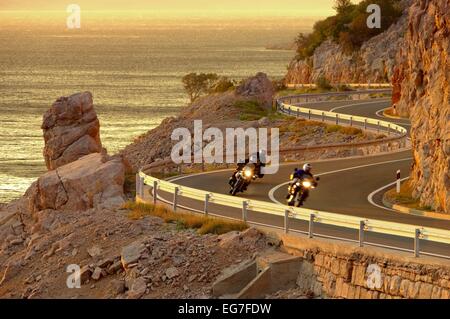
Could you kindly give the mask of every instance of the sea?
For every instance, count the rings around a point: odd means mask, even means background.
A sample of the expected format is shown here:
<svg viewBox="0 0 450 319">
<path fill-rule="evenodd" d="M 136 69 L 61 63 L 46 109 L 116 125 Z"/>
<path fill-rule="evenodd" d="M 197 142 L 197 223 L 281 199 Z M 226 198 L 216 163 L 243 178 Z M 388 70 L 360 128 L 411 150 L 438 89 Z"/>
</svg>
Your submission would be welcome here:
<svg viewBox="0 0 450 319">
<path fill-rule="evenodd" d="M 208 19 L 188 19 L 184 18 L 162 19 L 140 17 L 113 19 L 102 19 L 82 20 L 81 29 L 68 29 L 64 18 L 30 18 L 25 15 L 4 14 L 0 13 L 0 203 L 6 203 L 22 195 L 32 182 L 46 171 L 42 151 L 44 145 L 41 127 L 43 114 L 58 97 L 70 95 L 77 92 L 90 91 L 94 97 L 94 106 L 100 121 L 102 143 L 110 153 L 115 153 L 133 141 L 135 137 L 155 127 L 166 117 L 175 115 L 189 102 L 181 84 L 182 75 L 192 72 L 210 72 L 238 80 L 251 76 L 260 71 L 275 79 L 285 76 L 287 65 L 296 52 L 285 49 L 267 49 L 271 47 L 289 46 L 299 32 L 305 32 L 311 28 L 312 22 L 299 19 L 240 19 L 236 18 Z"/>
</svg>

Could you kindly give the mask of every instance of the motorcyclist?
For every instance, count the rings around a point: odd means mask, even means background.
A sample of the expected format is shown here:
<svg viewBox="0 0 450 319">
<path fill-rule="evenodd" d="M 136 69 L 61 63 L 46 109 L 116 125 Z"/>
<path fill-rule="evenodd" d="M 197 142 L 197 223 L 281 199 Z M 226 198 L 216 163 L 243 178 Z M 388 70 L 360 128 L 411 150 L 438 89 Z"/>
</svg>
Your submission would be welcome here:
<svg viewBox="0 0 450 319">
<path fill-rule="evenodd" d="M 312 172 L 312 165 L 308 163 L 304 164 L 302 169 L 295 168 L 293 174 L 290 175 L 291 182 L 288 187 L 292 187 L 292 185 L 296 182 L 297 178 L 298 180 L 302 180 L 306 178 L 309 178 L 313 180 L 316 180 L 313 175 Z M 309 196 L 309 191 L 308 189 L 304 189 L 303 196 L 303 203 Z M 289 194 L 288 194 L 286 198 L 289 198 Z"/>
<path fill-rule="evenodd" d="M 261 168 L 266 166 L 265 165 L 265 153 L 264 151 L 260 151 L 251 155 L 250 157 L 245 159 L 246 160 L 242 163 L 238 163 L 236 168 L 229 180 L 230 187 L 231 186 L 233 186 L 236 181 L 236 173 L 243 169 L 248 163 L 252 163 L 255 164 L 255 175 L 259 178 L 263 178 L 264 174 L 261 173 Z"/>
</svg>

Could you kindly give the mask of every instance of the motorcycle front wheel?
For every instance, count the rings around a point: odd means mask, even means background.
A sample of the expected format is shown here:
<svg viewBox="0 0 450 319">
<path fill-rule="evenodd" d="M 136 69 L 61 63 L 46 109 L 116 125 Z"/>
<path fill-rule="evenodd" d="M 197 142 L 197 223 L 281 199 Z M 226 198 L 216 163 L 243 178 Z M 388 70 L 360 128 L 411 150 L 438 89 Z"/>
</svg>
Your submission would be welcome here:
<svg viewBox="0 0 450 319">
<path fill-rule="evenodd" d="M 232 196 L 236 196 L 236 195 L 240 190 L 242 186 L 242 181 L 240 178 L 236 183 L 233 189 L 232 190 L 231 194 Z"/>
</svg>

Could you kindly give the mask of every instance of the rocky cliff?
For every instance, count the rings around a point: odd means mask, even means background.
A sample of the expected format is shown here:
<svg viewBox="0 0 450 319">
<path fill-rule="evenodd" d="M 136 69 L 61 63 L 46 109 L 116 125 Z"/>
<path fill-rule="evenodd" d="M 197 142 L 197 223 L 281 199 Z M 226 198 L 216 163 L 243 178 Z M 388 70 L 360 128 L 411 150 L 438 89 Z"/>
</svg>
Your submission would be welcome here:
<svg viewBox="0 0 450 319">
<path fill-rule="evenodd" d="M 408 30 L 403 48 L 399 54 L 402 58 L 402 64 L 397 68 L 394 80 L 397 95 L 395 96 L 398 108 L 403 113 L 409 113 L 411 120 L 411 136 L 414 153 L 414 162 L 412 174 L 412 182 L 416 191 L 413 195 L 420 199 L 424 206 L 429 206 L 440 211 L 450 212 L 450 97 L 449 93 L 450 69 L 450 4 L 448 0 L 416 0 L 409 10 Z"/>
<path fill-rule="evenodd" d="M 102 151 L 102 145 L 100 139 L 99 128 L 100 130 L 99 121 L 93 106 L 93 98 L 91 92 L 84 92 L 75 94 L 68 97 L 61 97 L 55 101 L 50 109 L 44 114 L 42 126 L 44 133 L 45 146 L 43 151 L 46 164 L 48 169 L 52 170 L 76 160 L 83 156 L 93 153 L 98 153 Z"/>
<path fill-rule="evenodd" d="M 287 73 L 285 77 L 285 84 L 315 83 L 318 78 L 323 76 L 333 83 L 380 83 L 389 82 L 394 73 L 398 48 L 402 46 L 403 39 L 406 28 L 407 16 L 406 8 L 403 16 L 394 24 L 384 32 L 372 38 L 364 43 L 360 49 L 351 54 L 347 54 L 340 45 L 331 40 L 324 41 L 314 52 L 313 56 L 304 60 L 299 60 L 295 59 L 289 64 Z M 410 0 L 405 0 L 402 7 L 407 8 Z"/>
</svg>

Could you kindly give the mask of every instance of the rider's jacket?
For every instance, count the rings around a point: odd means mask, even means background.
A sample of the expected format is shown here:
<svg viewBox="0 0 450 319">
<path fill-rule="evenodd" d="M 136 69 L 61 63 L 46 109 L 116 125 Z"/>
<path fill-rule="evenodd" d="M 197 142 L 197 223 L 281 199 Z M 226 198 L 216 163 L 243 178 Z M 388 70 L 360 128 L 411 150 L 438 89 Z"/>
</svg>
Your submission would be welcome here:
<svg viewBox="0 0 450 319">
<path fill-rule="evenodd" d="M 295 170 L 293 174 L 291 174 L 290 179 L 292 180 L 296 178 L 300 179 L 304 179 L 306 177 L 310 177 L 312 179 L 314 178 L 312 174 L 303 170 L 304 169 L 298 169 L 300 170 Z"/>
</svg>

